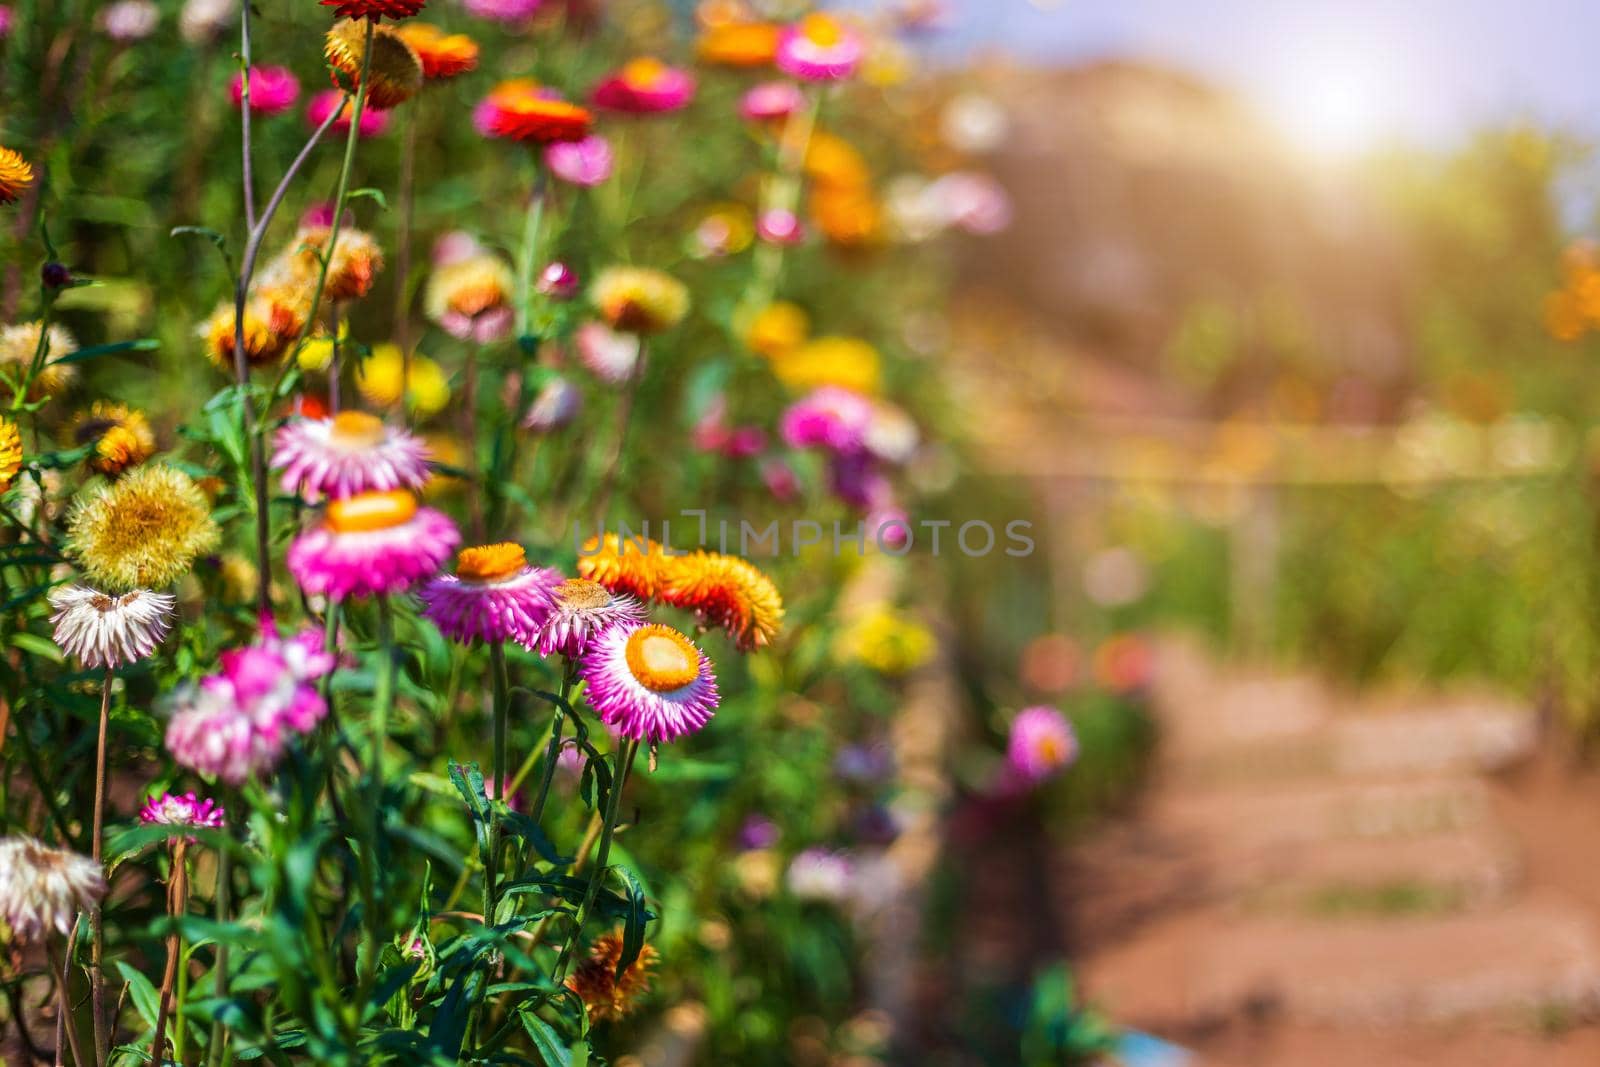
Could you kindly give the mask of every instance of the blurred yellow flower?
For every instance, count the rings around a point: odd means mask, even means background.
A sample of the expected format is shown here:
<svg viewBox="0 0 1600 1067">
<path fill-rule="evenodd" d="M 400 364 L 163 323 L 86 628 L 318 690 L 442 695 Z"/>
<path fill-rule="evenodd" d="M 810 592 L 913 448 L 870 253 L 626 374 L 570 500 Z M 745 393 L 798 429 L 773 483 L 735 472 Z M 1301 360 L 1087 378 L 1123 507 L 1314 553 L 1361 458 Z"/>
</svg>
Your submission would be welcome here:
<svg viewBox="0 0 1600 1067">
<path fill-rule="evenodd" d="M 858 662 L 880 673 L 891 676 L 902 675 L 920 666 L 931 658 L 935 648 L 935 639 L 930 630 L 887 605 L 882 604 L 869 608 L 846 624 L 834 641 L 835 658 L 842 662 Z"/>
<path fill-rule="evenodd" d="M 871 174 L 864 158 L 854 146 L 836 135 L 818 130 L 813 133 L 804 163 L 804 172 L 816 186 L 832 189 L 859 190 L 871 184 Z"/>
<path fill-rule="evenodd" d="M 379 109 L 390 109 L 410 99 L 424 84 L 424 67 L 416 49 L 392 26 L 374 23 L 372 27 L 372 50 L 368 82 L 367 106 Z M 326 34 L 323 53 L 335 73 L 335 81 L 352 91 L 361 74 L 365 62 L 368 25 L 367 20 L 343 19 L 335 23 Z"/>
<path fill-rule="evenodd" d="M 21 467 L 23 454 L 20 432 L 16 424 L 0 416 L 0 494 L 10 489 Z"/>
<path fill-rule="evenodd" d="M 845 247 L 857 247 L 875 243 L 883 233 L 883 209 L 871 190 L 866 187 L 832 187 L 820 186 L 812 191 L 809 200 L 810 215 L 815 225 L 831 243 Z"/>
<path fill-rule="evenodd" d="M 53 323 L 49 329 L 46 363 L 36 376 L 28 400 L 57 396 L 66 390 L 76 376 L 78 370 L 74 365 L 51 362 L 76 350 L 79 345 L 68 329 Z M 32 364 L 40 342 L 41 325 L 37 322 L 28 322 L 0 329 L 0 370 L 19 387 Z"/>
<path fill-rule="evenodd" d="M 878 351 L 867 342 L 856 338 L 837 336 L 824 336 L 811 341 L 789 352 L 778 355 L 772 361 L 773 372 L 784 385 L 793 391 L 802 392 L 826 385 L 840 386 L 867 395 L 875 394 L 881 386 L 881 361 Z"/>
<path fill-rule="evenodd" d="M 332 338 L 322 336 L 309 339 L 298 354 L 297 363 L 301 370 L 316 372 L 326 371 L 331 365 L 334 347 Z M 341 347 L 349 338 L 349 325 L 347 321 L 341 321 L 338 334 Z"/>
<path fill-rule="evenodd" d="M 809 315 L 796 304 L 780 301 L 763 308 L 753 316 L 745 336 L 747 346 L 756 353 L 774 359 L 792 352 L 807 341 L 810 329 Z"/>
<path fill-rule="evenodd" d="M 356 382 L 358 390 L 369 403 L 382 407 L 393 407 L 400 403 L 402 396 L 402 377 L 405 373 L 405 357 L 399 347 L 391 343 L 375 345 L 371 354 L 358 368 Z M 419 418 L 427 418 L 441 411 L 448 403 L 451 393 L 448 378 L 438 363 L 419 353 L 412 356 L 404 390 L 407 406 Z"/>
<path fill-rule="evenodd" d="M 117 476 L 147 460 L 156 450 L 155 436 L 144 413 L 121 404 L 97 401 L 87 411 L 79 413 L 68 426 L 68 438 L 75 446 L 93 443 L 94 449 L 87 461 L 91 469 L 108 476 Z"/>
<path fill-rule="evenodd" d="M 617 266 L 604 270 L 594 282 L 591 294 L 593 302 L 612 329 L 643 334 L 671 329 L 684 319 L 691 305 L 687 286 L 670 275 L 652 268 Z"/>
</svg>

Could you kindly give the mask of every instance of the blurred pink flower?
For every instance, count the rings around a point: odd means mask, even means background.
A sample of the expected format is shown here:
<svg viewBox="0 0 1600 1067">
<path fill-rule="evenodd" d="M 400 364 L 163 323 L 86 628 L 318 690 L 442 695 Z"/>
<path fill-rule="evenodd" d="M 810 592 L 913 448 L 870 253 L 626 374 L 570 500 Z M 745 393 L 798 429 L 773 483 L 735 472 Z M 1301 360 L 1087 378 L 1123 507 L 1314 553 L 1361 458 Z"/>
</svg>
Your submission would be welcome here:
<svg viewBox="0 0 1600 1067">
<path fill-rule="evenodd" d="M 794 212 L 783 209 L 774 209 L 762 213 L 757 222 L 757 232 L 763 241 L 773 244 L 789 246 L 801 243 L 805 236 L 804 226 Z"/>
<path fill-rule="evenodd" d="M 433 244 L 431 252 L 431 261 L 435 267 L 443 267 L 468 260 L 482 253 L 483 247 L 474 236 L 463 230 L 453 230 L 440 235 Z"/>
<path fill-rule="evenodd" d="M 858 452 L 862 447 L 873 416 L 873 406 L 868 399 L 850 390 L 835 386 L 825 386 L 815 390 L 790 406 L 782 416 L 780 428 L 785 443 L 794 448 L 822 447 L 837 453 Z"/>
<path fill-rule="evenodd" d="M 547 145 L 544 150 L 544 161 L 556 178 L 574 185 L 592 187 L 605 182 L 613 174 L 614 158 L 610 143 L 601 135 L 590 135 L 579 141 L 558 142 Z"/>
<path fill-rule="evenodd" d="M 781 36 L 776 57 L 776 65 L 781 71 L 807 81 L 834 81 L 851 77 L 865 56 L 867 46 L 860 34 L 836 17 L 822 12 L 814 12 L 786 29 Z"/>
<path fill-rule="evenodd" d="M 288 68 L 280 66 L 252 67 L 250 85 L 250 106 L 253 114 L 276 115 L 290 110 L 298 100 L 301 88 L 299 82 Z M 235 109 L 242 107 L 243 91 L 243 73 L 235 73 L 230 86 L 230 95 Z M 326 118 L 327 112 L 323 112 L 320 118 Z"/>
<path fill-rule="evenodd" d="M 307 108 L 307 123 L 314 128 L 320 126 L 327 118 L 344 100 L 344 94 L 336 90 L 324 90 L 313 95 Z M 390 119 L 390 112 L 367 107 L 362 113 L 360 127 L 360 136 L 368 138 L 379 136 L 387 129 Z M 350 110 L 347 106 L 332 126 L 333 131 L 347 133 L 350 127 Z"/>
<path fill-rule="evenodd" d="M 543 0 L 464 0 L 464 5 L 469 13 L 479 17 L 504 22 L 517 22 L 531 17 L 542 5 Z"/>
<path fill-rule="evenodd" d="M 12 24 L 13 16 L 11 6 L 0 4 L 0 39 L 2 39 L 8 34 Z"/>
<path fill-rule="evenodd" d="M 800 482 L 792 467 L 786 462 L 780 459 L 770 459 L 761 464 L 761 474 L 763 482 L 770 494 L 781 503 L 791 503 L 798 499 L 801 494 Z"/>
<path fill-rule="evenodd" d="M 748 90 L 741 100 L 740 115 L 747 120 L 765 122 L 783 120 L 804 106 L 804 96 L 797 86 L 787 81 L 774 81 L 757 85 Z"/>
<path fill-rule="evenodd" d="M 557 300 L 569 300 L 578 293 L 580 286 L 579 276 L 569 265 L 560 261 L 553 261 L 544 268 L 537 281 L 536 288 L 540 293 Z"/>
<path fill-rule="evenodd" d="M 160 9 L 150 0 L 118 0 L 103 9 L 100 18 L 102 27 L 108 36 L 121 43 L 130 43 L 148 38 L 157 30 L 160 18 Z"/>
<path fill-rule="evenodd" d="M 1023 709 L 1012 722 L 1007 745 L 1007 768 L 1021 785 L 1035 785 L 1054 776 L 1071 764 L 1078 755 L 1078 743 L 1070 724 L 1062 713 L 1053 707 L 1036 706 Z"/>
<path fill-rule="evenodd" d="M 653 58 L 643 57 L 629 62 L 601 82 L 592 93 L 592 99 L 596 106 L 613 111 L 635 114 L 660 113 L 683 109 L 693 100 L 696 87 L 695 79 L 688 71 L 669 66 Z"/>
</svg>

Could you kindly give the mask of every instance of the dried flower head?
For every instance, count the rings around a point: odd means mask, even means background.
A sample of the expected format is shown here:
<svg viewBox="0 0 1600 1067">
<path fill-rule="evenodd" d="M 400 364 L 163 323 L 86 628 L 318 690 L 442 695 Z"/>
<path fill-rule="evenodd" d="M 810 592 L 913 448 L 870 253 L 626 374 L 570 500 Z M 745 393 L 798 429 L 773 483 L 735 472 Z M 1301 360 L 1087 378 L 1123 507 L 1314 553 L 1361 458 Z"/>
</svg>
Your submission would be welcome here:
<svg viewBox="0 0 1600 1067">
<path fill-rule="evenodd" d="M 54 640 L 63 651 L 90 669 L 121 667 L 148 657 L 169 631 L 175 602 L 171 595 L 139 588 L 116 597 L 78 584 L 53 590 L 48 598 L 54 612 L 51 618 Z"/>
<path fill-rule="evenodd" d="M 58 363 L 54 361 L 77 350 L 79 344 L 71 332 L 59 324 L 52 324 L 47 332 L 45 360 L 34 380 L 28 395 L 30 402 L 64 393 L 78 375 L 76 365 Z M 40 322 L 27 322 L 0 329 L 0 369 L 12 384 L 12 391 L 20 385 L 34 361 L 40 343 L 41 327 Z"/>
<path fill-rule="evenodd" d="M 78 413 L 68 425 L 68 439 L 76 446 L 94 445 L 87 462 L 92 469 L 113 478 L 146 461 L 156 450 L 155 435 L 144 413 L 122 404 L 96 400 L 88 411 Z"/>
<path fill-rule="evenodd" d="M 684 284 L 664 272 L 650 268 L 629 266 L 617 266 L 606 269 L 596 278 L 591 291 L 593 301 L 606 321 L 615 329 L 644 334 L 664 331 L 678 325 L 688 313 L 690 302 L 688 289 Z"/>
<path fill-rule="evenodd" d="M 0 204 L 14 203 L 33 182 L 34 174 L 32 167 L 21 154 L 4 146 L 0 146 Z"/>
<path fill-rule="evenodd" d="M 383 269 L 384 257 L 376 239 L 364 231 L 344 226 L 340 231 L 328 266 L 324 296 L 331 301 L 337 302 L 363 298 L 370 292 L 376 276 Z M 299 231 L 283 259 L 272 266 L 292 278 L 314 279 L 320 271 L 320 259 L 331 232 L 329 226 L 306 226 Z"/>
<path fill-rule="evenodd" d="M 75 502 L 68 521 L 69 550 L 92 583 L 112 589 L 159 588 L 172 584 L 190 570 L 196 557 L 215 548 L 220 536 L 206 496 L 189 476 L 167 465 L 146 465 L 136 469 L 109 486 Z"/>
<path fill-rule="evenodd" d="M 30 837 L 0 837 L 0 920 L 9 930 L 11 938 L 21 943 L 38 942 L 51 930 L 66 936 L 79 915 L 103 897 L 106 889 L 100 865 L 89 858 L 67 850 L 51 848 Z"/>
<path fill-rule="evenodd" d="M 267 365 L 282 359 L 303 328 L 309 309 L 309 293 L 303 301 L 286 286 L 268 293 L 260 291 L 246 302 L 243 337 L 246 362 L 252 367 Z M 219 305 L 199 329 L 208 359 L 221 370 L 233 373 L 235 348 L 238 338 L 236 310 L 232 301 Z"/>
<path fill-rule="evenodd" d="M 450 79 L 477 69 L 479 58 L 479 46 L 472 38 L 464 34 L 449 34 L 435 25 L 419 22 L 409 22 L 398 28 L 401 38 L 414 49 L 421 63 L 425 79 L 432 81 Z"/>
<path fill-rule="evenodd" d="M 379 24 L 373 27 L 371 41 L 372 49 L 367 81 L 367 104 L 378 109 L 390 109 L 407 101 L 421 89 L 424 79 L 423 63 L 418 54 L 397 29 Z M 332 69 L 335 84 L 353 94 L 366 62 L 367 25 L 362 21 L 347 18 L 336 22 L 324 37 L 324 55 Z"/>
<path fill-rule="evenodd" d="M 647 944 L 642 946 L 637 958 L 618 976 L 617 969 L 622 959 L 624 938 L 621 930 L 605 933 L 597 938 L 591 947 L 589 957 L 580 964 L 566 982 L 567 987 L 575 992 L 584 1003 L 591 1024 L 620 1019 L 631 1013 L 650 988 L 650 973 L 659 957 L 655 949 Z"/>
</svg>

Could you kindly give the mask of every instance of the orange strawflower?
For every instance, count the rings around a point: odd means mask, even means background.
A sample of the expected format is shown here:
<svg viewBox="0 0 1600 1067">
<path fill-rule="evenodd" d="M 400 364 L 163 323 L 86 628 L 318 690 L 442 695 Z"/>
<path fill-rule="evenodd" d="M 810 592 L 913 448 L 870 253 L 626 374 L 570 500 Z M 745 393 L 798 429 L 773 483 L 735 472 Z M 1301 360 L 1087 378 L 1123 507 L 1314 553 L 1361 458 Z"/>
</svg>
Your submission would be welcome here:
<svg viewBox="0 0 1600 1067">
<path fill-rule="evenodd" d="M 698 53 L 701 60 L 709 64 L 741 68 L 753 68 L 771 65 L 775 58 L 782 28 L 772 23 L 747 21 L 736 21 L 709 26 L 698 41 Z"/>
<path fill-rule="evenodd" d="M 619 977 L 616 972 L 623 950 L 623 933 L 619 930 L 601 935 L 591 946 L 590 955 L 566 981 L 566 986 L 577 994 L 585 1005 L 591 1023 L 617 1020 L 631 1013 L 650 988 L 650 972 L 659 958 L 655 948 L 643 945 L 638 956 Z"/>
<path fill-rule="evenodd" d="M 591 112 L 544 89 L 531 79 L 515 79 L 499 84 L 478 107 L 475 118 L 479 131 L 490 137 L 545 144 L 583 140 L 590 131 L 594 120 Z"/>
<path fill-rule="evenodd" d="M 6 147 L 0 146 L 0 204 L 14 203 L 33 182 L 34 174 L 32 167 L 19 153 Z"/>
<path fill-rule="evenodd" d="M 660 543 L 641 537 L 630 537 L 624 542 L 615 533 L 607 533 L 602 542 L 590 537 L 576 563 L 580 576 L 603 586 L 614 593 L 625 593 L 646 601 L 653 599 L 662 587 L 662 568 L 667 559 Z"/>
<path fill-rule="evenodd" d="M 476 69 L 479 59 L 479 45 L 470 37 L 463 34 L 449 34 L 435 25 L 419 22 L 410 22 L 398 28 L 399 35 L 413 49 L 420 60 L 425 78 L 431 81 L 449 79 Z"/>
<path fill-rule="evenodd" d="M 703 625 L 723 628 L 743 652 L 766 646 L 780 632 L 784 611 L 781 594 L 768 576 L 746 560 L 724 554 L 701 551 L 681 556 L 666 557 L 660 569 L 662 585 L 657 598 L 663 603 L 693 611 Z"/>
</svg>

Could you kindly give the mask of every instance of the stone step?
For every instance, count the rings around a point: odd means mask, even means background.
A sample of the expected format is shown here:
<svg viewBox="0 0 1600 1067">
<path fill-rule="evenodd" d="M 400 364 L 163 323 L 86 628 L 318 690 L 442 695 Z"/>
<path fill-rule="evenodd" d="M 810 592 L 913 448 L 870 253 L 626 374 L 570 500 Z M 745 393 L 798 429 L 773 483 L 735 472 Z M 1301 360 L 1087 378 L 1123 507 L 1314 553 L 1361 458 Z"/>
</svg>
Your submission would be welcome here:
<svg viewBox="0 0 1600 1067">
<path fill-rule="evenodd" d="M 1492 1018 L 1525 1023 L 1539 1011 L 1586 1012 L 1600 1004 L 1600 958 L 1588 915 L 1560 901 L 1523 901 L 1495 910 L 1439 917 L 1314 921 L 1193 914 L 1146 927 L 1137 937 L 1088 958 L 1081 967 L 1090 995 L 1117 1019 L 1156 1030 L 1189 1028 L 1247 1013 L 1282 1012 L 1297 1020 L 1346 1025 L 1394 1025 Z"/>
</svg>

